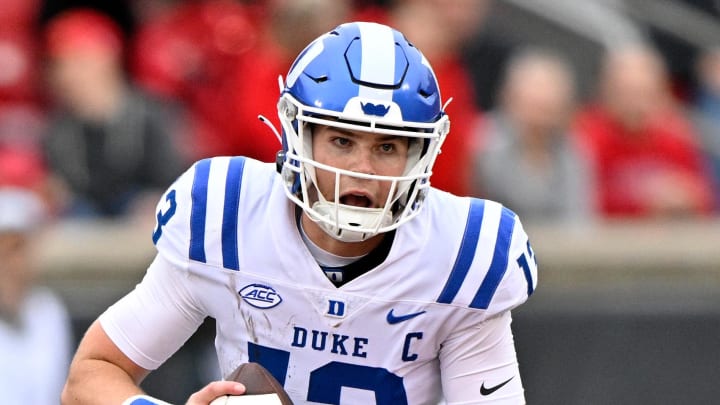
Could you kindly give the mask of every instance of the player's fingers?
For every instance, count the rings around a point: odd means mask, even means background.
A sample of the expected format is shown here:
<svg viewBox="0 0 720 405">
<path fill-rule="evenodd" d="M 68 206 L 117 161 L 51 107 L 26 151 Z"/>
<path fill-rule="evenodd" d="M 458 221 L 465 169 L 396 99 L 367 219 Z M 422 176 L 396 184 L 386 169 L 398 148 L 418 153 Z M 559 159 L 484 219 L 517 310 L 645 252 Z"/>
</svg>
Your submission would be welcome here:
<svg viewBox="0 0 720 405">
<path fill-rule="evenodd" d="M 191 395 L 186 404 L 187 405 L 207 405 L 216 398 L 225 395 L 241 395 L 245 393 L 245 386 L 241 383 L 230 381 L 216 381 L 210 383 L 198 391 Z"/>
</svg>

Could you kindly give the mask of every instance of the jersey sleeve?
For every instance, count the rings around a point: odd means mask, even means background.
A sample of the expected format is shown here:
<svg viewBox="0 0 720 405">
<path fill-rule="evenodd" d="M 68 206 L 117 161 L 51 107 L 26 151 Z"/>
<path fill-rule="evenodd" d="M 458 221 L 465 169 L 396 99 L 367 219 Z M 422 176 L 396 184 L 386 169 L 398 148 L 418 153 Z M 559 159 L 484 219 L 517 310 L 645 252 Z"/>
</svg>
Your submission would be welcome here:
<svg viewBox="0 0 720 405">
<path fill-rule="evenodd" d="M 242 220 L 239 212 L 243 174 L 248 161 L 254 174 L 260 173 L 259 162 L 241 157 L 216 157 L 198 161 L 175 181 L 165 192 L 157 206 L 156 223 L 152 238 L 158 252 L 141 283 L 131 292 L 108 309 L 100 318 L 101 324 L 114 343 L 131 359 L 143 368 L 156 369 L 190 337 L 208 314 L 207 306 L 218 293 L 226 290 L 227 275 L 224 269 L 237 270 L 237 237 L 239 224 Z"/>
<path fill-rule="evenodd" d="M 524 394 L 511 327 L 511 312 L 506 312 L 501 315 L 465 330 L 459 331 L 450 336 L 444 343 L 440 353 L 440 360 L 444 400 L 447 405 L 474 403 L 511 404 L 521 404 L 525 402 Z"/>
<path fill-rule="evenodd" d="M 124 354 L 138 365 L 148 370 L 156 369 L 181 347 L 188 338 L 194 333 L 205 318 L 205 312 L 194 295 L 194 291 L 203 290 L 209 291 L 212 287 L 209 280 L 197 278 L 182 277 L 183 270 L 179 269 L 159 254 L 150 266 L 143 280 L 129 293 L 107 309 L 99 318 L 100 324 L 109 337 Z"/>
<path fill-rule="evenodd" d="M 523 388 L 519 373 L 511 326 L 511 310 L 524 303 L 537 287 L 537 268 L 528 237 L 517 215 L 509 209 L 494 201 L 472 198 L 467 206 L 467 214 L 463 219 L 462 235 L 452 268 L 437 301 L 442 304 L 451 304 L 456 311 L 457 320 L 443 339 L 440 351 L 440 361 L 443 389 L 448 404 L 473 403 L 511 404 L 524 403 Z"/>
</svg>

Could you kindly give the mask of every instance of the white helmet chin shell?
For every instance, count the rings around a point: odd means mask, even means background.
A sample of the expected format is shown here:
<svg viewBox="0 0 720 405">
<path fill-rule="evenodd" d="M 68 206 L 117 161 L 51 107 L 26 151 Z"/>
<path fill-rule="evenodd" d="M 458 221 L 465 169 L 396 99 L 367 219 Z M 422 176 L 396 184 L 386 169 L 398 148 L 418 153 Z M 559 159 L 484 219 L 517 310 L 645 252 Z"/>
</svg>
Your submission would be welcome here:
<svg viewBox="0 0 720 405">
<path fill-rule="evenodd" d="M 332 203 L 325 201 L 319 201 L 312 205 L 312 211 L 310 211 L 310 218 L 314 220 L 326 233 L 334 238 L 343 242 L 361 242 L 377 234 L 378 229 L 390 226 L 393 221 L 392 214 L 388 209 L 359 207 Z M 320 217 L 312 214 L 317 213 Z"/>
</svg>

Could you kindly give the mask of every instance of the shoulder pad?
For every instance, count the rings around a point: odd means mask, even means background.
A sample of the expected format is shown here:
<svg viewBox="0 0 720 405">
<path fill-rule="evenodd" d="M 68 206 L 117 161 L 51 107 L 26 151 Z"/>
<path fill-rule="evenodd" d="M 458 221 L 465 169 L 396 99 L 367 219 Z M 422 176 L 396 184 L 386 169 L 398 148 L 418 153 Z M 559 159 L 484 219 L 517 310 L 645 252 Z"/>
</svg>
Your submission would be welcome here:
<svg viewBox="0 0 720 405">
<path fill-rule="evenodd" d="M 487 317 L 503 312 L 521 304 L 530 296 L 536 287 L 537 269 L 534 255 L 527 236 L 516 214 L 509 209 L 493 201 L 472 198 L 469 204 L 466 223 L 461 243 L 451 272 L 436 302 L 458 304 L 485 311 Z"/>
<path fill-rule="evenodd" d="M 156 225 L 153 235 L 153 240 L 159 252 L 177 264 L 186 264 L 189 260 L 233 269 L 237 269 L 237 233 L 240 195 L 246 160 L 251 161 L 243 157 L 217 157 L 198 161 L 171 185 L 161 199 L 157 206 Z"/>
</svg>

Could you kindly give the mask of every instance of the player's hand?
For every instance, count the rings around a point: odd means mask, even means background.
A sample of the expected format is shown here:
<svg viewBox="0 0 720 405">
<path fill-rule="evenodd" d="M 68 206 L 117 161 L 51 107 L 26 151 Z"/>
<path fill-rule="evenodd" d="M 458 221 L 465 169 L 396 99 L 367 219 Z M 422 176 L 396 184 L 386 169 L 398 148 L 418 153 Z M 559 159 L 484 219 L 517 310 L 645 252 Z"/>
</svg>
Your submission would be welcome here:
<svg viewBox="0 0 720 405">
<path fill-rule="evenodd" d="M 245 386 L 240 383 L 232 381 L 216 381 L 210 383 L 198 391 L 191 395 L 186 404 L 187 405 L 207 405 L 215 399 L 224 395 L 241 395 L 245 393 Z"/>
</svg>

